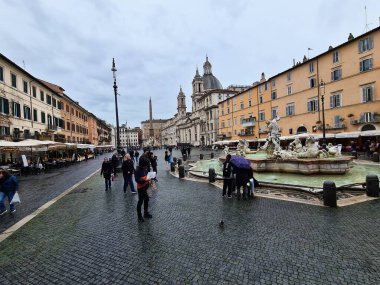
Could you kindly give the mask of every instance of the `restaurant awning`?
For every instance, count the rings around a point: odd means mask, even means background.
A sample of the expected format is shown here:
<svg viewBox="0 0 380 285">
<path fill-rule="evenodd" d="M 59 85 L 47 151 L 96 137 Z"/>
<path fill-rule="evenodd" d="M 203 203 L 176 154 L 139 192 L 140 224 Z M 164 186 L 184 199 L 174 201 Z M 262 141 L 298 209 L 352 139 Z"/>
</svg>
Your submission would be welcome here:
<svg viewBox="0 0 380 285">
<path fill-rule="evenodd" d="M 360 134 L 360 136 L 364 137 L 373 136 L 380 136 L 380 130 L 372 130 L 368 131 L 362 131 Z"/>
<path fill-rule="evenodd" d="M 343 132 L 335 134 L 335 138 L 358 138 L 361 133 L 362 132 Z"/>
</svg>

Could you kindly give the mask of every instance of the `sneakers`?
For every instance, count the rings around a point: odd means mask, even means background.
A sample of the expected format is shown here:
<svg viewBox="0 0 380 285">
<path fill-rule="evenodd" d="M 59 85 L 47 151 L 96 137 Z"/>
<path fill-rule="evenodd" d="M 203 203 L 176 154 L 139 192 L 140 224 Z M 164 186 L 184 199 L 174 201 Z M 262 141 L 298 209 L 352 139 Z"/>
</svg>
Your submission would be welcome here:
<svg viewBox="0 0 380 285">
<path fill-rule="evenodd" d="M 143 217 L 142 216 L 138 216 L 138 222 L 141 223 L 145 221 Z"/>
<path fill-rule="evenodd" d="M 0 216 L 6 213 L 8 211 L 6 209 L 0 212 Z"/>
<path fill-rule="evenodd" d="M 145 213 L 144 216 L 144 218 L 148 218 L 148 219 L 152 218 L 152 215 L 149 213 Z"/>
<path fill-rule="evenodd" d="M 129 191 L 133 194 L 137 194 L 137 191 Z"/>
<path fill-rule="evenodd" d="M 16 209 L 13 209 L 9 212 L 11 213 L 15 213 L 16 211 Z"/>
<path fill-rule="evenodd" d="M 224 198 L 227 196 L 224 194 L 221 196 Z"/>
<path fill-rule="evenodd" d="M 227 197 L 230 199 L 233 197 L 230 195 Z"/>
</svg>

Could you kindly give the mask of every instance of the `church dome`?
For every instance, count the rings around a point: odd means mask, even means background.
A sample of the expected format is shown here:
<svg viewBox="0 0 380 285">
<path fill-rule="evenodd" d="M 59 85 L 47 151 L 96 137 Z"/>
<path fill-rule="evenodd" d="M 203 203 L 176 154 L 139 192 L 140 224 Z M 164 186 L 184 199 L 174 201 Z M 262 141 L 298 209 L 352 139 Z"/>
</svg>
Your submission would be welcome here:
<svg viewBox="0 0 380 285">
<path fill-rule="evenodd" d="M 223 89 L 223 88 L 220 82 L 212 73 L 212 66 L 210 62 L 209 63 L 208 58 L 206 55 L 206 61 L 203 66 L 204 69 L 204 73 L 202 78 L 203 80 L 203 86 L 204 90 L 219 89 Z"/>
</svg>

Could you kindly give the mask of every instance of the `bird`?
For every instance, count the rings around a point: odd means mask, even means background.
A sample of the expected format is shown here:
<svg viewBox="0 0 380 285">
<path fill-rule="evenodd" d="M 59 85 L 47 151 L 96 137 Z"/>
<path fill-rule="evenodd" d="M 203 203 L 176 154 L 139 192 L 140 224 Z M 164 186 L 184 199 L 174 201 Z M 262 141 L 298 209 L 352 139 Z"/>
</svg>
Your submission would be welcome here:
<svg viewBox="0 0 380 285">
<path fill-rule="evenodd" d="M 222 228 L 224 227 L 224 222 L 222 219 L 219 224 L 219 227 Z"/>
</svg>

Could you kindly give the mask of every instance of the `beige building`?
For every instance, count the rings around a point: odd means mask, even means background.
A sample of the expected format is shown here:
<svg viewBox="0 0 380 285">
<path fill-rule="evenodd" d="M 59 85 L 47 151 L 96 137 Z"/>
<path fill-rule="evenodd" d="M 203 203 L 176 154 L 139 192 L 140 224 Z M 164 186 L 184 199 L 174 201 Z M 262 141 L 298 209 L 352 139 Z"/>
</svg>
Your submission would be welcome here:
<svg viewBox="0 0 380 285">
<path fill-rule="evenodd" d="M 282 136 L 291 136 L 304 133 L 309 133 L 322 138 L 324 125 L 327 138 L 340 138 L 373 137 L 380 134 L 380 95 L 378 78 L 380 78 L 380 27 L 354 38 L 351 33 L 347 41 L 336 47 L 331 47 L 325 52 L 313 58 L 304 58 L 303 62 L 295 63 L 293 67 L 267 79 L 263 73 L 261 80 L 248 89 L 219 103 L 219 140 L 236 140 L 240 139 L 257 140 L 267 137 L 266 121 L 277 116 L 281 118 L 279 124 Z"/>
</svg>

